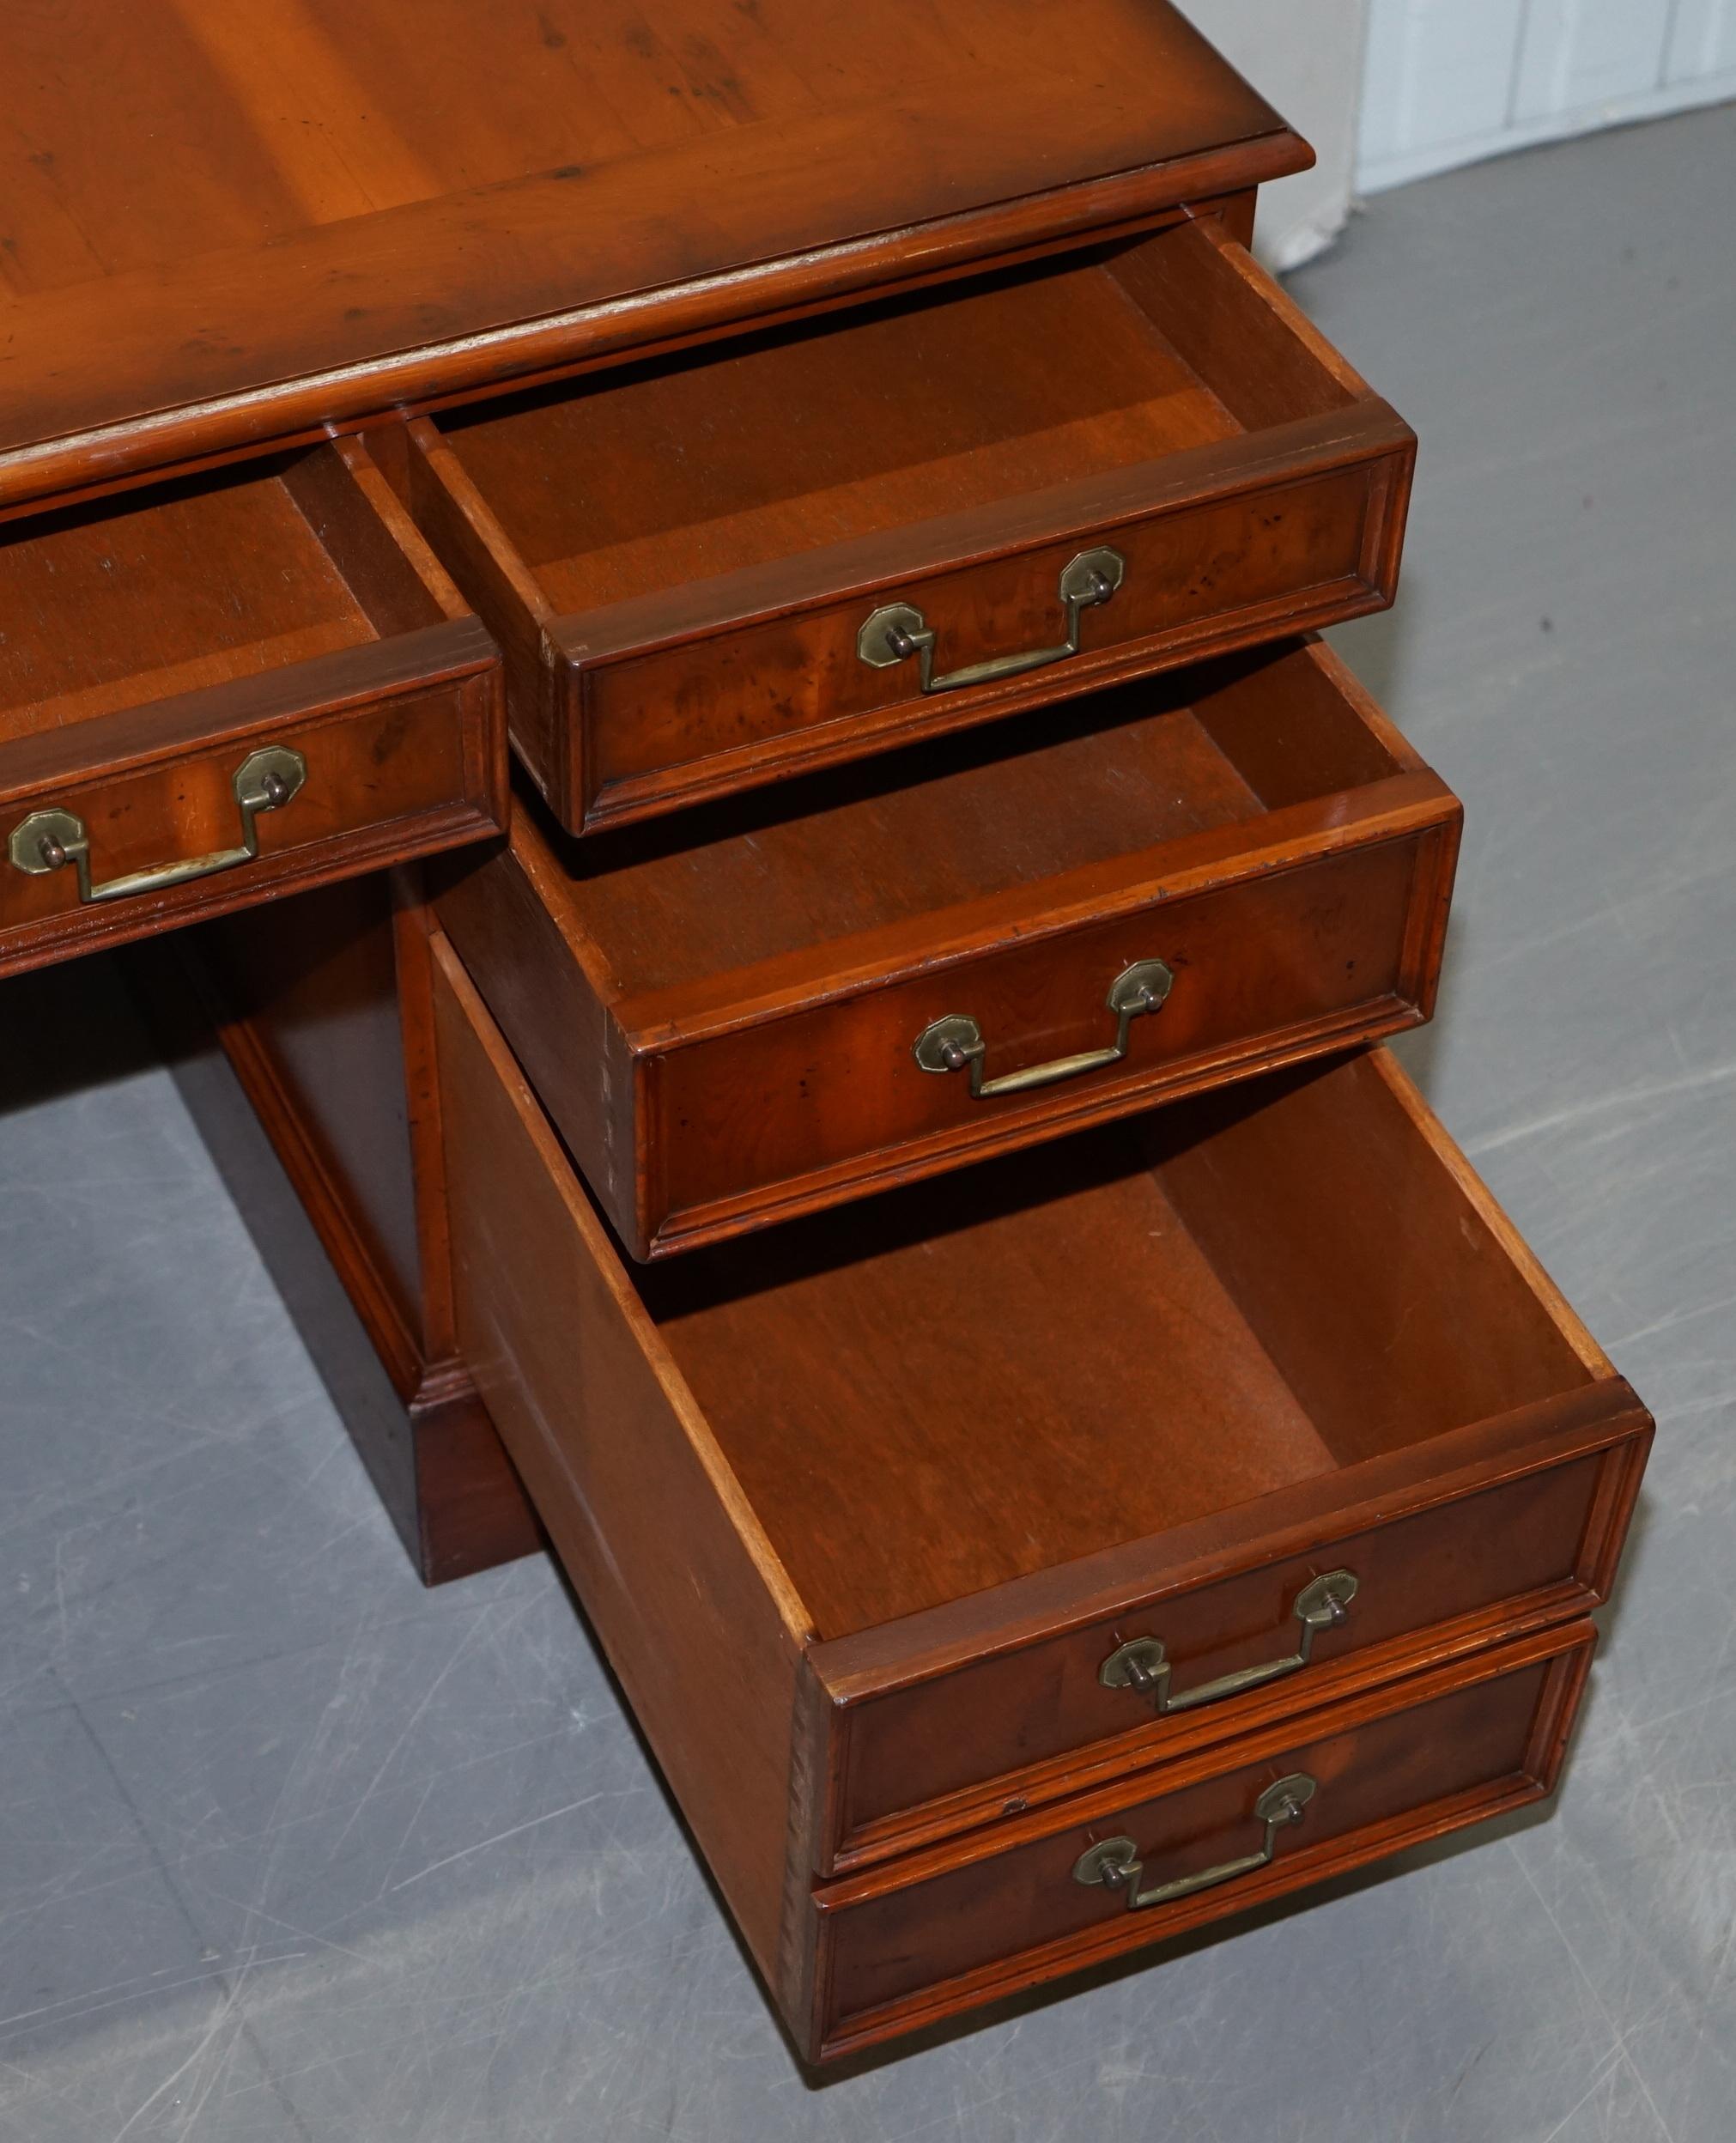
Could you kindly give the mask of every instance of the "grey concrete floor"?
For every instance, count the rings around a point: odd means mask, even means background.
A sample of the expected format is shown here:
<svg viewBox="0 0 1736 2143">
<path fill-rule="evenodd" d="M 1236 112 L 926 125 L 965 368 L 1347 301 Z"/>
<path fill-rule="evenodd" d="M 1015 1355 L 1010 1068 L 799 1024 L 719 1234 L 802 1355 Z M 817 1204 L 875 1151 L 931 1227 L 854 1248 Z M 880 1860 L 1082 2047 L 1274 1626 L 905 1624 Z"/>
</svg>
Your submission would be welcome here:
<svg viewBox="0 0 1736 2143">
<path fill-rule="evenodd" d="M 1381 198 L 1299 294 L 1426 441 L 1401 608 L 1340 637 L 1344 650 L 1468 804 L 1469 828 L 1440 1023 L 1405 1049 L 1438 1108 L 1661 1423 L 1639 1524 L 1563 1793 L 1556 1809 L 985 2022 L 816 2089 L 798 2073 L 565 1592 L 540 1560 L 427 1595 L 412 1581 L 297 1327 L 333 1314 L 330 1278 L 287 1223 L 271 1277 L 225 1183 L 283 1205 L 256 1138 L 233 1123 L 221 1176 L 186 1105 L 222 1103 L 219 1073 L 160 1068 L 102 962 L 0 992 L 0 2137 L 7 2142 L 531 2143 L 535 2140 L 1203 2139 L 1205 2143 L 1726 2143 L 1736 2128 L 1736 1422 L 1732 1421 L 1736 1294 L 1736 111 L 1726 108 L 1475 169 Z"/>
</svg>

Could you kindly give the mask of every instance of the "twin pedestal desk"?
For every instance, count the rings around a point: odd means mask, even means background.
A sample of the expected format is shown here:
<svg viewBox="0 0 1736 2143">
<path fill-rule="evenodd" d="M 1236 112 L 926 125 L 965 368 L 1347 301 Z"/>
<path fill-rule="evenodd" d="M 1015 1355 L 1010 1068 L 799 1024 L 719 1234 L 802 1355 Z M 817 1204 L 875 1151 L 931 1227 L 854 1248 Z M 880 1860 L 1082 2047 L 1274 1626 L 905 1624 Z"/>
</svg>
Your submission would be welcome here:
<svg viewBox="0 0 1736 2143">
<path fill-rule="evenodd" d="M 1650 1423 L 1379 1041 L 1429 1017 L 1451 891 L 1460 807 L 1314 632 L 1393 598 L 1413 438 L 1249 258 L 1254 188 L 1308 160 L 1279 119 L 1158 0 L 958 0 L 455 8 L 354 0 L 316 40 L 259 0 L 209 21 L 141 0 L 93 70 L 42 22 L 3 96 L 33 153 L 0 178 L 0 950 L 9 970 L 133 941 L 192 980 L 397 1387 L 404 1418 L 363 1454 L 430 1583 L 549 1545 L 564 1564 L 802 2055 L 825 2061 L 1492 1816 L 1551 1791 L 1638 1485 Z"/>
</svg>

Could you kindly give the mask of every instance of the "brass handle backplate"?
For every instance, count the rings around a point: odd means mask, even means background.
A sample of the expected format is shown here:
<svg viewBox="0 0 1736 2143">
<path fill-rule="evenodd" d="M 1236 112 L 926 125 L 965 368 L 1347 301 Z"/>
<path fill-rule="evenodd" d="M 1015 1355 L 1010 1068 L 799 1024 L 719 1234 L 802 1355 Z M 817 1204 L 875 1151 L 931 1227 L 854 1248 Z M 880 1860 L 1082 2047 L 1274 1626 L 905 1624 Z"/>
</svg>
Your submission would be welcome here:
<svg viewBox="0 0 1736 2143">
<path fill-rule="evenodd" d="M 1130 1026 L 1134 1018 L 1161 1008 L 1173 987 L 1174 973 L 1161 958 L 1133 962 L 1117 977 L 1106 999 L 1108 1009 L 1118 1017 L 1116 1040 L 1111 1047 L 1057 1059 L 986 1080 L 983 1074 L 987 1046 L 976 1020 L 966 1014 L 947 1015 L 932 1023 L 917 1038 L 912 1052 L 922 1071 L 945 1074 L 968 1068 L 970 1099 L 980 1101 L 1033 1090 L 1114 1065 L 1127 1054 Z"/>
<path fill-rule="evenodd" d="M 1066 620 L 1066 636 L 1059 644 L 1018 651 L 937 676 L 934 668 L 937 633 L 918 607 L 901 601 L 877 608 L 864 622 L 858 635 L 859 658 L 868 666 L 887 669 L 917 655 L 922 694 L 930 695 L 1011 677 L 1065 659 L 1079 653 L 1083 611 L 1108 602 L 1126 578 L 1126 558 L 1113 548 L 1101 547 L 1084 551 L 1071 561 L 1059 575 L 1059 593 Z"/>
<path fill-rule="evenodd" d="M 1080 1885 L 1123 1890 L 1128 1909 L 1141 1909 L 1178 1900 L 1220 1885 L 1270 1865 L 1275 1858 L 1278 1834 L 1284 1827 L 1300 1823 L 1318 1788 L 1315 1779 L 1300 1771 L 1280 1779 L 1262 1792 L 1252 1813 L 1266 1828 L 1260 1850 L 1200 1872 L 1140 1890 L 1143 1865 L 1134 1840 L 1124 1836 L 1108 1839 L 1088 1849 L 1074 1865 L 1073 1879 Z"/>
<path fill-rule="evenodd" d="M 1348 1569 L 1338 1569 L 1314 1578 L 1297 1594 L 1291 1612 L 1301 1627 L 1296 1650 L 1283 1657 L 1236 1671 L 1185 1691 L 1175 1692 L 1171 1686 L 1172 1668 L 1162 1639 L 1138 1637 L 1122 1644 L 1103 1661 L 1097 1678 L 1104 1687 L 1131 1690 L 1148 1699 L 1157 1715 L 1165 1715 L 1208 1704 L 1296 1673 L 1309 1662 L 1316 1636 L 1343 1624 L 1359 1588 L 1358 1578 Z"/>
<path fill-rule="evenodd" d="M 307 764 L 300 753 L 286 746 L 269 746 L 253 752 L 236 771 L 231 785 L 240 814 L 242 841 L 236 847 L 160 865 L 96 883 L 91 877 L 88 835 L 83 821 L 71 811 L 52 807 L 31 813 L 15 828 L 8 842 L 11 865 L 29 875 L 44 875 L 71 864 L 76 875 L 79 901 L 85 904 L 100 904 L 171 887 L 225 871 L 255 859 L 259 853 L 258 817 L 289 804 L 307 780 Z"/>
</svg>

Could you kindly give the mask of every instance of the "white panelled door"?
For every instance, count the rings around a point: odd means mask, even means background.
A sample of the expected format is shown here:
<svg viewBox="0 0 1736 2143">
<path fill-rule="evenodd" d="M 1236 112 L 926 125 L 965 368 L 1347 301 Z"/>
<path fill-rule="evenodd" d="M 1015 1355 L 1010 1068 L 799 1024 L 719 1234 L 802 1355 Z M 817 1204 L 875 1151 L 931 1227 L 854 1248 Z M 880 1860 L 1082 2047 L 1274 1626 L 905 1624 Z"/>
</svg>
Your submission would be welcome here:
<svg viewBox="0 0 1736 2143">
<path fill-rule="evenodd" d="M 1369 22 L 1359 174 L 1363 186 L 1395 182 L 1369 176 L 1465 138 L 1495 132 L 1506 125 L 1511 98 L 1514 51 L 1523 14 L 1524 0 L 1373 0 Z"/>
<path fill-rule="evenodd" d="M 1736 0 L 1678 0 L 1667 58 L 1666 77 L 1671 82 L 1689 82 L 1713 76 L 1736 74 Z"/>
<path fill-rule="evenodd" d="M 1736 94 L 1736 0 L 1372 0 L 1357 178 L 1361 191 L 1371 191 L 1512 148 Z"/>
<path fill-rule="evenodd" d="M 1513 118 L 1525 122 L 1583 110 L 1656 89 L 1661 82 L 1674 0 L 1531 0 L 1526 8 L 1514 71 Z"/>
</svg>

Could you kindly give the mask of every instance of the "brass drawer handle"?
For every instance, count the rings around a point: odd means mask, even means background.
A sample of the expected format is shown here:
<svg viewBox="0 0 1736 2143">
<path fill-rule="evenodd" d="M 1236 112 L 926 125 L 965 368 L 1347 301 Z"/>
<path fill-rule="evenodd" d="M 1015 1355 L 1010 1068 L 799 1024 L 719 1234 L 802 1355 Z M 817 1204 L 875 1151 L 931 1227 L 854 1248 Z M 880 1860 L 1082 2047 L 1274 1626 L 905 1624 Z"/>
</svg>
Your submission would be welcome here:
<svg viewBox="0 0 1736 2143">
<path fill-rule="evenodd" d="M 88 833 L 82 820 L 70 811 L 53 808 L 32 812 L 14 829 L 9 841 L 9 858 L 15 867 L 29 875 L 45 875 L 70 863 L 76 871 L 81 903 L 99 904 L 165 889 L 255 860 L 259 852 L 258 817 L 288 804 L 306 781 L 307 768 L 301 755 L 288 747 L 271 746 L 253 752 L 237 770 L 231 783 L 240 811 L 243 840 L 234 847 L 154 866 L 98 883 L 91 879 Z"/>
<path fill-rule="evenodd" d="M 1308 1664 L 1316 1636 L 1343 1624 L 1360 1585 L 1356 1575 L 1344 1569 L 1317 1576 L 1297 1594 L 1291 1612 L 1302 1628 L 1296 1651 L 1284 1657 L 1236 1671 L 1178 1695 L 1170 1690 L 1171 1668 L 1162 1641 L 1150 1637 L 1135 1638 L 1121 1645 L 1103 1661 L 1097 1678 L 1103 1687 L 1130 1689 L 1149 1698 L 1159 1716 L 1183 1711 L 1220 1700 L 1294 1673 Z"/>
<path fill-rule="evenodd" d="M 1266 1867 L 1274 1861 L 1278 1831 L 1302 1820 L 1306 1806 L 1317 1792 L 1316 1780 L 1300 1771 L 1284 1777 L 1266 1788 L 1254 1805 L 1253 1817 L 1266 1826 L 1263 1844 L 1258 1851 L 1206 1870 L 1141 1890 L 1138 1887 L 1143 1867 L 1134 1840 L 1124 1836 L 1106 1840 L 1087 1849 L 1074 1866 L 1073 1879 L 1083 1885 L 1124 1889 L 1128 1909 L 1141 1909 L 1172 1902 L 1220 1885 Z"/>
<path fill-rule="evenodd" d="M 1018 675 L 1066 659 L 1080 652 L 1082 612 L 1108 602 L 1122 583 L 1126 571 L 1126 558 L 1111 548 L 1102 547 L 1082 552 L 1063 569 L 1058 588 L 1066 618 L 1066 638 L 1059 645 L 1017 652 L 937 676 L 933 673 L 937 633 L 916 606 L 901 601 L 877 608 L 862 624 L 858 639 L 859 658 L 876 669 L 895 666 L 915 653 L 920 659 L 921 692 L 932 695 Z"/>
<path fill-rule="evenodd" d="M 986 1045 L 976 1020 L 966 1014 L 952 1014 L 934 1021 L 918 1036 L 912 1051 L 920 1067 L 926 1072 L 950 1073 L 969 1066 L 971 1100 L 980 1101 L 1046 1087 L 1118 1063 L 1126 1055 L 1132 1020 L 1162 1007 L 1174 983 L 1174 973 L 1161 958 L 1133 962 L 1116 979 L 1107 997 L 1107 1006 L 1118 1018 L 1117 1039 L 1109 1047 L 1064 1058 L 986 1080 L 982 1077 Z"/>
</svg>

